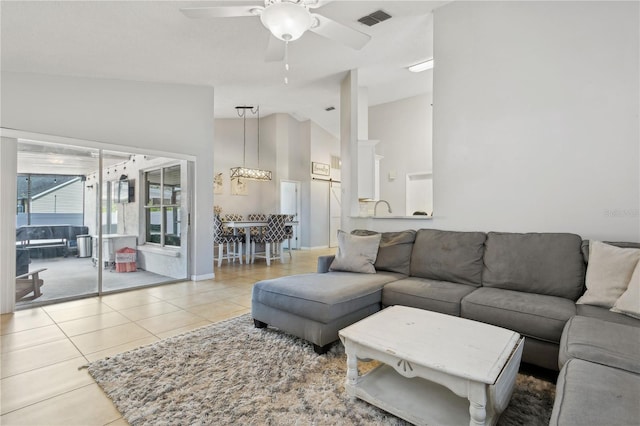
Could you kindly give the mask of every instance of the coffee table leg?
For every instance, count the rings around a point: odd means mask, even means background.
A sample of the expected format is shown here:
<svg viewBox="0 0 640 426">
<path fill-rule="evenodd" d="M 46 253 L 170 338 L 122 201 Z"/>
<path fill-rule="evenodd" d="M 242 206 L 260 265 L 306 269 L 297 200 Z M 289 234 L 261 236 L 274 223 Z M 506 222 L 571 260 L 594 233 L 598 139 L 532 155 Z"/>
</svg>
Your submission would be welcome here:
<svg viewBox="0 0 640 426">
<path fill-rule="evenodd" d="M 347 371 L 346 386 L 347 394 L 352 398 L 356 398 L 356 387 L 358 379 L 357 358 L 354 350 L 345 345 L 346 346 L 345 350 L 347 355 Z"/>
<path fill-rule="evenodd" d="M 470 426 L 479 425 L 485 425 L 487 414 L 486 408 L 487 400 L 487 391 L 484 384 L 474 383 L 476 384 L 469 383 L 468 397 L 470 404 L 469 410 L 470 414 Z"/>
</svg>

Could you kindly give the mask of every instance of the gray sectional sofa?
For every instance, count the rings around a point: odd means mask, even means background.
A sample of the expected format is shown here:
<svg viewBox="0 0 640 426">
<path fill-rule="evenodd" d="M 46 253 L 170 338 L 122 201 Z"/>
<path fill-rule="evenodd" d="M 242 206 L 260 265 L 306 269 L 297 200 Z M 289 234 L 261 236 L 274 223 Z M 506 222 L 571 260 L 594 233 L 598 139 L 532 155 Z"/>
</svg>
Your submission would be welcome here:
<svg viewBox="0 0 640 426">
<path fill-rule="evenodd" d="M 459 232 L 423 229 L 418 231 L 382 233 L 374 274 L 330 271 L 332 256 L 321 257 L 318 262 L 318 273 L 297 275 L 258 282 L 253 288 L 252 313 L 256 327 L 273 326 L 312 342 L 317 353 L 322 353 L 337 339 L 339 330 L 387 306 L 400 305 L 415 307 L 489 323 L 516 331 L 526 338 L 522 361 L 549 369 L 560 370 L 557 386 L 557 396 L 552 418 L 552 424 L 638 424 L 640 420 L 640 320 L 596 306 L 574 303 L 584 293 L 589 244 L 578 235 L 566 233 L 541 233 Z M 602 410 L 592 403 L 604 389 L 615 409 Z M 637 243 L 610 243 L 624 247 L 640 248 Z M 375 234 L 370 231 L 353 231 L 359 235 Z M 575 389 L 585 389 L 577 395 Z"/>
</svg>

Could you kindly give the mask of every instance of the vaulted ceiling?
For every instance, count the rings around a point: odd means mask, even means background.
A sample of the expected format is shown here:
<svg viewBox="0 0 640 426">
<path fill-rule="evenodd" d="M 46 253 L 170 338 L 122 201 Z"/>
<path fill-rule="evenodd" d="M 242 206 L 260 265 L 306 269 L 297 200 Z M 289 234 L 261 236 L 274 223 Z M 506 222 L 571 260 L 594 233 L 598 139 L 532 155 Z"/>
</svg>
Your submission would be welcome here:
<svg viewBox="0 0 640 426">
<path fill-rule="evenodd" d="M 359 69 L 359 84 L 368 88 L 370 106 L 431 91 L 431 71 L 415 74 L 406 70 L 407 66 L 432 57 L 432 10 L 447 1 L 324 1 L 316 12 L 372 36 L 372 40 L 359 51 L 309 32 L 289 45 L 289 85 L 284 84 L 284 67 L 282 62 L 265 62 L 265 55 L 269 33 L 257 17 L 188 19 L 180 11 L 180 7 L 192 7 L 249 4 L 263 4 L 259 1 L 238 1 L 2 1 L 1 5 L 1 66 L 3 71 L 28 72 L 77 76 L 215 86 L 216 117 L 235 117 L 234 105 L 245 104 L 260 105 L 262 116 L 277 112 L 288 113 L 301 120 L 310 118 L 335 135 L 339 134 L 339 83 L 349 69 Z M 380 9 L 393 17 L 372 27 L 358 23 L 357 19 Z M 324 111 L 329 105 L 337 108 L 331 112 Z"/>
</svg>

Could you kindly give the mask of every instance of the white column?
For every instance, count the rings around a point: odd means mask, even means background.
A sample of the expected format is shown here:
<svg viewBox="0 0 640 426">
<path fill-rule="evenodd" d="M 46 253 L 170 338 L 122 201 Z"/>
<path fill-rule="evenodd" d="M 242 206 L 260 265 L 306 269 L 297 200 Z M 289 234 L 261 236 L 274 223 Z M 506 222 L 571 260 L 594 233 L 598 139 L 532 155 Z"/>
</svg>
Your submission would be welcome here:
<svg viewBox="0 0 640 426">
<path fill-rule="evenodd" d="M 9 313 L 14 311 L 15 307 L 16 250 L 15 243 L 16 198 L 17 160 L 17 139 L 2 137 L 0 141 L 0 207 L 0 254 L 0 313 Z"/>
</svg>

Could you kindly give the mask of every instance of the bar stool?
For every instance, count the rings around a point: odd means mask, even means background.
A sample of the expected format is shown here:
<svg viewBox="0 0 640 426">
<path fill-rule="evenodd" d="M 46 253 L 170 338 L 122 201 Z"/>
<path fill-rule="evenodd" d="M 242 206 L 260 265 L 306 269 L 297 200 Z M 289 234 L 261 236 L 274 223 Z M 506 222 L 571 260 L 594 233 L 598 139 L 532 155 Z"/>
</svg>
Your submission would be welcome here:
<svg viewBox="0 0 640 426">
<path fill-rule="evenodd" d="M 256 257 L 261 258 L 265 258 L 268 266 L 271 264 L 271 259 L 279 258 L 282 264 L 283 262 L 283 250 L 282 243 L 286 237 L 285 234 L 285 225 L 288 215 L 278 214 L 274 214 L 268 216 L 267 225 L 264 233 L 256 237 L 253 241 L 260 242 L 265 244 L 265 251 L 260 253 L 256 253 L 254 248 L 252 255 L 252 264 Z M 277 248 L 278 255 L 274 256 Z"/>
<path fill-rule="evenodd" d="M 294 233 L 293 232 L 293 226 L 285 226 L 285 237 L 288 241 L 288 244 L 287 249 L 290 259 L 292 259 L 291 248 L 292 238 Z M 295 220 L 295 215 L 287 215 L 287 222 L 291 222 Z"/>
<path fill-rule="evenodd" d="M 241 214 L 230 213 L 224 215 L 224 221 L 243 221 L 244 219 L 243 215 Z M 236 229 L 226 231 L 229 233 L 233 233 L 233 234 L 241 236 L 243 241 L 246 241 L 245 232 L 244 228 L 236 228 Z M 242 249 L 241 246 L 238 253 L 234 253 L 241 257 L 243 256 Z"/>
<path fill-rule="evenodd" d="M 243 264 L 242 255 L 242 248 L 244 239 L 244 235 L 235 235 L 229 232 L 225 232 L 222 221 L 218 215 L 214 215 L 214 225 L 215 229 L 214 234 L 214 244 L 218 244 L 218 267 L 220 267 L 224 258 L 228 262 L 233 261 L 234 263 L 237 257 L 239 260 L 240 264 Z M 236 251 L 236 245 L 239 245 L 239 251 Z M 234 250 L 230 250 L 232 246 Z M 225 247 L 226 249 L 226 256 L 225 253 Z"/>
<path fill-rule="evenodd" d="M 263 233 L 264 227 L 262 226 L 250 226 L 250 232 L 251 246 L 250 251 L 251 253 L 255 252 L 255 239 Z M 247 218 L 248 221 L 267 222 L 268 215 L 260 213 L 258 214 L 248 214 Z M 251 264 L 254 259 L 252 255 Z"/>
</svg>

